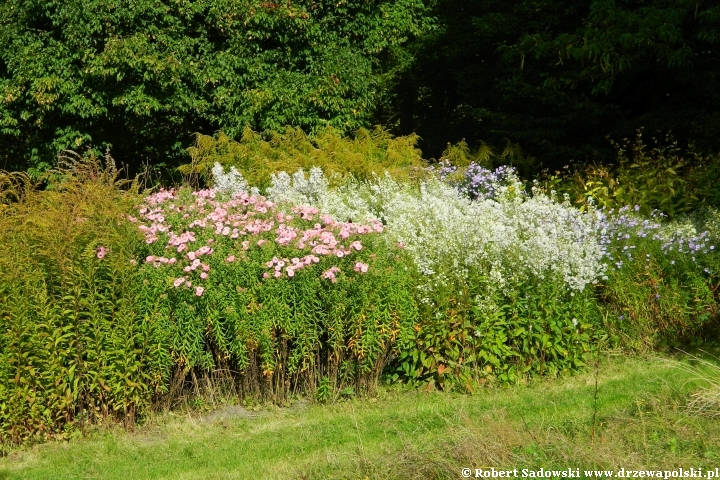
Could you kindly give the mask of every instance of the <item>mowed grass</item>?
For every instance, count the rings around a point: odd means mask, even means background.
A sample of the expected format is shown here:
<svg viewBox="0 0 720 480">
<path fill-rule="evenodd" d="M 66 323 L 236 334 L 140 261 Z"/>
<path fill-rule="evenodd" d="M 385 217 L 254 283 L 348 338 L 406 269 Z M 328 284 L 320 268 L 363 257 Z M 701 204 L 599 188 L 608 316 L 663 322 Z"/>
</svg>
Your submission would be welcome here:
<svg viewBox="0 0 720 480">
<path fill-rule="evenodd" d="M 688 413 L 686 406 L 693 392 L 708 386 L 707 379 L 720 380 L 717 367 L 688 358 L 677 358 L 608 356 L 601 359 L 600 368 L 571 378 L 538 381 L 528 386 L 488 388 L 474 395 L 383 389 L 376 398 L 356 399 L 325 405 L 298 405 L 288 408 L 268 408 L 249 413 L 237 407 L 216 415 L 186 414 L 160 414 L 130 433 L 117 429 L 104 429 L 68 442 L 53 442 L 15 451 L 0 460 L 0 479 L 102 478 L 107 479 L 235 479 L 342 478 L 396 479 L 461 478 L 462 467 L 624 469 L 720 467 L 720 420 Z"/>
</svg>

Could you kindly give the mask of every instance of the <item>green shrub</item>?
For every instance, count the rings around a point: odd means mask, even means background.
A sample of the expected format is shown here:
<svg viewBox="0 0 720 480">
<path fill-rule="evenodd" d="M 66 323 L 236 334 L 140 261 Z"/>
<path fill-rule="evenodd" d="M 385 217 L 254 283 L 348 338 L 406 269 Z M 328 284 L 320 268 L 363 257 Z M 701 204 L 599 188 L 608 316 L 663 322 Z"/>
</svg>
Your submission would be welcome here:
<svg viewBox="0 0 720 480">
<path fill-rule="evenodd" d="M 392 378 L 402 378 L 413 384 L 433 383 L 442 389 L 459 389 L 472 392 L 487 382 L 516 383 L 537 375 L 566 375 L 584 368 L 587 354 L 594 350 L 601 334 L 598 307 L 591 290 L 572 294 L 559 282 L 547 282 L 508 286 L 503 293 L 497 292 L 491 302 L 486 299 L 482 305 L 455 301 L 444 310 L 424 311 L 423 320 L 414 328 L 414 335 L 406 339 L 400 356 L 394 364 L 395 368 Z"/>
<path fill-rule="evenodd" d="M 44 0 L 38 3 L 21 0 L 0 1 L 0 137 L 0 164 L 3 168 L 43 170 L 49 167 L 60 149 L 111 146 L 117 158 L 136 172 L 148 161 L 174 167 L 184 160 L 182 148 L 188 140 L 188 132 L 222 130 L 238 136 L 246 124 L 262 131 L 292 125 L 316 132 L 329 125 L 348 133 L 371 123 L 377 109 L 386 104 L 390 87 L 402 72 L 407 56 L 402 45 L 433 26 L 433 18 L 424 2 L 389 0 L 345 0 L 341 2 L 286 2 L 205 0 L 186 2 L 143 0 L 127 2 Z"/>
<path fill-rule="evenodd" d="M 416 147 L 418 136 L 394 137 L 379 127 L 372 131 L 359 129 L 353 138 L 340 136 L 340 132 L 329 127 L 310 138 L 300 128 L 288 128 L 283 132 L 268 132 L 262 136 L 246 127 L 240 140 L 236 141 L 221 132 L 215 137 L 197 134 L 195 146 L 188 149 L 192 162 L 179 168 L 182 173 L 189 176 L 199 175 L 211 184 L 210 170 L 216 162 L 227 168 L 236 167 L 250 185 L 262 188 L 270 184 L 271 175 L 280 171 L 293 172 L 301 168 L 307 171 L 314 167 L 320 167 L 329 177 L 332 182 L 339 183 L 351 176 L 360 179 L 372 178 L 373 173 L 381 175 L 387 172 L 400 179 L 408 179 L 422 175 L 424 163 L 420 151 Z"/>
<path fill-rule="evenodd" d="M 617 209 L 627 205 L 638 205 L 642 214 L 648 217 L 656 208 L 671 218 L 690 213 L 703 206 L 720 205 L 720 192 L 716 183 L 720 175 L 720 156 L 702 156 L 691 149 L 683 150 L 669 134 L 663 142 L 653 138 L 653 148 L 648 148 L 642 137 L 641 129 L 633 142 L 626 140 L 621 144 L 613 144 L 617 151 L 617 162 L 615 166 L 589 165 L 568 175 L 559 172 L 554 176 L 546 176 L 546 188 L 569 194 L 573 202 L 582 209 L 590 198 L 595 205 L 609 209 Z"/>
</svg>

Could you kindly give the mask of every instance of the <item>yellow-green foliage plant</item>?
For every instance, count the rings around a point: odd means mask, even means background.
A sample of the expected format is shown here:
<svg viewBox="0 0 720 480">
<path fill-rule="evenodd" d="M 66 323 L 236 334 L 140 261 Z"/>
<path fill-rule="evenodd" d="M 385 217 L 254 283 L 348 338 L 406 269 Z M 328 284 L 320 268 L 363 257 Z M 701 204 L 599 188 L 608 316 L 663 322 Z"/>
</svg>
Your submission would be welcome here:
<svg viewBox="0 0 720 480">
<path fill-rule="evenodd" d="M 95 158 L 76 162 L 46 178 L 45 190 L 39 191 L 22 175 L 1 174 L 5 178 L 4 203 L 0 213 L 0 445 L 12 445 L 28 440 L 67 436 L 79 422 L 113 418 L 132 423 L 137 412 L 146 407 L 156 384 L 151 372 L 157 363 L 152 358 L 152 328 L 138 317 L 135 292 L 137 268 L 132 264 L 134 254 L 143 243 L 142 234 L 123 217 L 139 199 L 130 189 L 121 190 L 113 166 L 103 169 Z"/>
<path fill-rule="evenodd" d="M 423 176 L 425 163 L 420 150 L 415 146 L 419 138 L 415 135 L 395 137 L 379 127 L 371 131 L 364 129 L 358 130 L 354 137 L 342 137 L 335 129 L 327 128 L 311 138 L 298 128 L 287 127 L 284 132 L 269 132 L 261 135 L 246 127 L 240 140 L 235 140 L 220 132 L 216 137 L 198 134 L 194 146 L 188 149 L 192 163 L 179 167 L 180 172 L 192 179 L 200 177 L 211 181 L 210 172 L 216 161 L 225 168 L 236 167 L 250 185 L 263 188 L 270 184 L 271 175 L 281 171 L 294 172 L 301 168 L 307 171 L 314 167 L 321 167 L 332 183 L 341 183 L 349 177 L 364 180 L 371 179 L 374 173 L 380 175 L 387 173 L 398 179 L 406 180 Z"/>
<path fill-rule="evenodd" d="M 610 209 L 638 205 L 642 214 L 649 215 L 655 208 L 670 217 L 689 213 L 704 205 L 717 205 L 720 201 L 720 192 L 715 181 L 720 175 L 720 156 L 703 156 L 690 150 L 684 151 L 668 133 L 663 142 L 653 137 L 652 149 L 644 142 L 642 130 L 638 130 L 637 136 L 633 142 L 626 140 L 619 144 L 614 144 L 619 155 L 616 166 L 589 165 L 562 180 L 563 174 L 547 179 L 550 186 L 570 195 L 575 204 L 582 208 L 590 198 L 598 206 Z"/>
<path fill-rule="evenodd" d="M 451 165 L 461 170 L 473 164 L 489 169 L 493 169 L 500 166 L 512 166 L 523 174 L 530 173 L 535 166 L 537 160 L 533 157 L 525 154 L 519 144 L 513 143 L 506 138 L 504 148 L 500 149 L 481 141 L 477 148 L 472 149 L 463 138 L 461 141 L 455 144 L 448 143 L 447 147 L 443 152 L 441 156 L 441 161 L 445 160 Z"/>
</svg>

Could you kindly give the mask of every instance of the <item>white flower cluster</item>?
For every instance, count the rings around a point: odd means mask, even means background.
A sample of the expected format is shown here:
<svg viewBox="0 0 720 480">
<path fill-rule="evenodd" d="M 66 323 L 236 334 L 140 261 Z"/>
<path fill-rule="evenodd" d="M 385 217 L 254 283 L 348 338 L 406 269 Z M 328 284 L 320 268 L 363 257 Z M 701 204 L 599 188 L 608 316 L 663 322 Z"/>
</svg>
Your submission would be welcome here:
<svg viewBox="0 0 720 480">
<path fill-rule="evenodd" d="M 404 246 L 427 279 L 424 289 L 429 292 L 438 287 L 451 285 L 458 281 L 466 282 L 471 278 L 484 278 L 488 289 L 501 288 L 511 279 L 562 280 L 568 289 L 581 290 L 604 275 L 603 251 L 594 234 L 594 226 L 589 216 L 570 206 L 538 193 L 532 197 L 521 194 L 518 185 L 512 184 L 501 189 L 494 199 L 472 201 L 464 197 L 454 188 L 434 179 L 423 182 L 418 186 L 396 182 L 389 177 L 377 178 L 371 182 L 352 182 L 336 189 L 330 189 L 318 179 L 305 180 L 302 172 L 297 172 L 290 183 L 288 174 L 275 176 L 269 194 L 271 200 L 311 205 L 343 221 L 361 222 L 373 218 L 383 221 L 390 241 Z M 311 183 L 318 188 L 312 189 L 306 187 Z"/>
<path fill-rule="evenodd" d="M 271 175 L 271 186 L 267 188 L 266 195 L 273 201 L 277 203 L 286 202 L 298 205 L 315 205 L 328 191 L 328 182 L 325 178 L 321 168 L 317 167 L 313 167 L 309 173 L 309 178 L 306 178 L 304 172 L 301 168 L 291 176 L 284 171 Z"/>
<path fill-rule="evenodd" d="M 231 166 L 229 172 L 225 174 L 223 167 L 217 161 L 211 170 L 214 184 L 214 188 L 217 192 L 232 195 L 239 193 L 248 193 L 255 195 L 259 193 L 258 189 L 255 187 L 250 187 L 247 181 L 237 169 L 233 166 Z"/>
</svg>

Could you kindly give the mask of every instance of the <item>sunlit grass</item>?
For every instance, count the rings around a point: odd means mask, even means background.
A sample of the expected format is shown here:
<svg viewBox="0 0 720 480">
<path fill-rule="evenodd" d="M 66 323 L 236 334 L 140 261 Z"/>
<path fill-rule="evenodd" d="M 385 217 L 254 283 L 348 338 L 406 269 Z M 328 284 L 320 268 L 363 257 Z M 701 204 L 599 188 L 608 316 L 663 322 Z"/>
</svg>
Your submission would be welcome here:
<svg viewBox="0 0 720 480">
<path fill-rule="evenodd" d="M 416 391 L 382 390 L 376 398 L 350 400 L 330 405 L 303 405 L 282 409 L 267 407 L 250 415 L 237 407 L 226 415 L 166 414 L 154 418 L 131 433 L 111 428 L 90 433 L 86 438 L 35 446 L 0 459 L 0 478 L 42 479 L 47 478 L 170 479 L 231 478 L 459 478 L 462 467 L 627 468 L 713 467 L 720 465 L 720 421 L 689 413 L 686 407 L 693 394 L 705 385 L 717 366 L 686 357 L 682 362 L 660 358 L 618 357 L 601 359 L 595 399 L 596 371 L 566 379 L 538 381 L 529 386 L 487 389 L 473 396 Z"/>
</svg>

